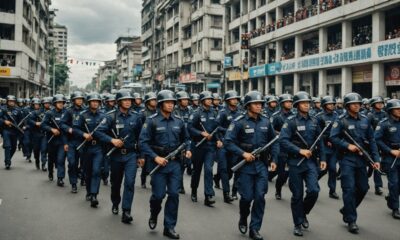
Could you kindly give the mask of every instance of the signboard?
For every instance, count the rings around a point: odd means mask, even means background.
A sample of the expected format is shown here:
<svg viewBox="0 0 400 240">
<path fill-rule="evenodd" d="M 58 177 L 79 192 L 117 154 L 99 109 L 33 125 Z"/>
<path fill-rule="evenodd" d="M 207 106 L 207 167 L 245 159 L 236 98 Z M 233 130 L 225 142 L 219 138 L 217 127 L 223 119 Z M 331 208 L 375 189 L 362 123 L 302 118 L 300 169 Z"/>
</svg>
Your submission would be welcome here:
<svg viewBox="0 0 400 240">
<path fill-rule="evenodd" d="M 385 82 L 386 86 L 399 86 L 400 84 L 400 64 L 398 65 L 392 65 L 388 66 L 385 72 Z"/>
<path fill-rule="evenodd" d="M 0 76 L 11 76 L 11 68 L 4 67 L 0 67 Z"/>
<path fill-rule="evenodd" d="M 209 83 L 206 85 L 208 89 L 212 89 L 219 88 L 221 87 L 220 83 Z"/>
<path fill-rule="evenodd" d="M 236 81 L 241 80 L 241 75 L 240 71 L 229 71 L 228 77 L 229 79 L 229 81 Z M 249 76 L 248 72 L 243 72 L 243 80 L 247 80 L 249 77 Z"/>
<path fill-rule="evenodd" d="M 267 69 L 266 65 L 262 65 L 258 66 L 250 67 L 249 72 L 249 77 L 252 78 L 263 77 L 267 75 L 267 73 L 266 69 Z"/>
<path fill-rule="evenodd" d="M 353 83 L 363 83 L 372 82 L 372 65 L 367 65 L 365 66 L 361 66 L 353 67 L 352 70 L 352 75 Z"/>
<path fill-rule="evenodd" d="M 135 76 L 143 74 L 142 73 L 142 65 L 140 64 L 136 64 L 134 70 L 133 68 L 133 72 Z"/>
<path fill-rule="evenodd" d="M 179 82 L 182 83 L 192 83 L 196 82 L 197 79 L 196 74 L 197 73 L 181 73 L 179 77 Z"/>
<path fill-rule="evenodd" d="M 227 55 L 224 59 L 224 68 L 227 68 L 232 67 L 232 58 L 228 56 Z"/>
</svg>

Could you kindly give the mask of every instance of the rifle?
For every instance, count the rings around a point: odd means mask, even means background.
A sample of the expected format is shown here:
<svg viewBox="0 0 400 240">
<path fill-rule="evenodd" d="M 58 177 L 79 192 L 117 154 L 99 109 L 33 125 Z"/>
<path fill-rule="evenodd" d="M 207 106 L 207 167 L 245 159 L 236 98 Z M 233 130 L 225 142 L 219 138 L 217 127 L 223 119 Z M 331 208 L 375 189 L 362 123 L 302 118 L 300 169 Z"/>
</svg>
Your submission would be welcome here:
<svg viewBox="0 0 400 240">
<path fill-rule="evenodd" d="M 30 113 L 22 119 L 18 124 L 17 126 L 19 126 L 23 123 L 24 123 L 25 120 L 30 116 L 32 112 L 28 112 Z"/>
<path fill-rule="evenodd" d="M 172 159 L 173 158 L 179 153 L 186 147 L 186 143 L 182 143 L 180 146 L 166 156 L 165 158 L 167 161 Z M 151 176 L 162 166 L 158 165 L 148 174 Z"/>
<path fill-rule="evenodd" d="M 50 118 L 53 123 L 57 129 L 58 130 L 60 131 L 61 134 L 61 131 L 59 126 L 56 121 L 55 121 L 53 117 Z M 53 138 L 56 136 L 53 134 L 48 141 L 49 144 Z"/>
<path fill-rule="evenodd" d="M 24 134 L 24 132 L 17 124 L 14 118 L 6 111 L 5 111 L 7 115 L 11 120 L 11 126 L 13 127 L 21 133 Z"/>
<path fill-rule="evenodd" d="M 391 170 L 393 168 L 398 158 L 398 157 L 397 155 L 393 162 L 390 168 Z M 399 148 L 399 150 L 400 150 L 400 149 Z"/>
<path fill-rule="evenodd" d="M 200 139 L 202 140 L 195 145 L 196 148 L 200 146 L 201 144 L 207 140 L 206 136 L 205 138 L 204 136 L 203 139 Z M 219 127 L 216 127 L 209 135 L 212 137 L 219 129 Z"/>
<path fill-rule="evenodd" d="M 279 135 L 278 135 L 269 142 L 267 144 L 252 151 L 251 154 L 255 156 L 258 155 L 264 151 L 276 141 L 279 139 Z M 246 164 L 246 160 L 244 159 L 230 169 L 234 172 L 235 172 L 239 169 Z"/>
<path fill-rule="evenodd" d="M 118 148 L 114 146 L 106 155 L 108 157 Z M 127 134 L 124 138 L 121 139 L 123 143 L 124 142 L 126 141 L 126 140 L 130 135 L 131 134 Z"/>
<path fill-rule="evenodd" d="M 311 146 L 309 150 L 309 151 L 313 152 L 316 147 L 318 143 L 318 142 L 329 127 L 330 126 L 332 122 L 329 123 L 329 124 L 324 127 L 324 128 L 318 136 L 317 138 Z M 298 162 L 297 166 L 300 166 L 302 163 L 306 158 L 304 157 Z"/>
<path fill-rule="evenodd" d="M 88 134 L 93 135 L 97 130 L 100 126 L 106 122 L 106 118 L 103 118 L 97 126 L 95 127 L 93 131 Z M 77 148 L 76 150 L 78 151 L 79 150 L 84 146 L 87 141 L 86 138 Z M 88 132 L 89 132 L 89 130 L 85 122 L 85 126 Z"/>
<path fill-rule="evenodd" d="M 364 156 L 367 158 L 362 158 L 365 160 L 371 165 L 373 169 L 377 170 L 380 174 L 385 175 L 387 175 L 381 171 L 381 170 L 374 167 L 374 163 L 375 163 L 367 151 L 363 148 L 362 147 L 347 131 L 344 131 L 345 136 L 351 140 L 356 147 L 360 149 L 362 154 L 360 154 Z"/>
</svg>

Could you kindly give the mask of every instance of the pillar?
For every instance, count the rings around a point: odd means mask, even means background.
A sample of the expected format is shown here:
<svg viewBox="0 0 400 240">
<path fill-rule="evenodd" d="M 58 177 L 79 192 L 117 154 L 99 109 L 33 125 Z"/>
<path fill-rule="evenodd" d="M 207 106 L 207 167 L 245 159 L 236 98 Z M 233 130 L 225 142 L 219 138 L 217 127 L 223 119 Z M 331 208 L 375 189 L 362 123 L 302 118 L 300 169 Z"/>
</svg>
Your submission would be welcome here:
<svg viewBox="0 0 400 240">
<path fill-rule="evenodd" d="M 342 67 L 341 84 L 341 93 L 343 96 L 348 93 L 352 91 L 352 71 L 351 67 Z"/>
<path fill-rule="evenodd" d="M 327 29 L 325 28 L 320 28 L 319 31 L 319 53 L 323 53 L 327 51 L 327 47 L 328 39 Z"/>
<path fill-rule="evenodd" d="M 381 96 L 386 97 L 387 95 L 387 93 L 384 80 L 384 64 L 382 63 L 374 63 L 372 66 L 372 96 Z"/>
<path fill-rule="evenodd" d="M 281 95 L 282 93 L 282 76 L 278 75 L 276 76 L 275 77 L 275 95 Z"/>
<path fill-rule="evenodd" d="M 343 22 L 342 23 L 342 49 L 347 48 L 352 46 L 352 25 L 350 21 L 345 21 Z"/>
<path fill-rule="evenodd" d="M 319 70 L 318 73 L 318 82 L 319 80 L 318 89 L 318 96 L 322 96 L 322 97 L 327 95 L 327 90 L 326 92 L 327 86 L 327 74 L 326 70 Z"/>
<path fill-rule="evenodd" d="M 300 73 L 294 73 L 293 78 L 293 94 L 295 94 L 300 91 Z"/>
</svg>

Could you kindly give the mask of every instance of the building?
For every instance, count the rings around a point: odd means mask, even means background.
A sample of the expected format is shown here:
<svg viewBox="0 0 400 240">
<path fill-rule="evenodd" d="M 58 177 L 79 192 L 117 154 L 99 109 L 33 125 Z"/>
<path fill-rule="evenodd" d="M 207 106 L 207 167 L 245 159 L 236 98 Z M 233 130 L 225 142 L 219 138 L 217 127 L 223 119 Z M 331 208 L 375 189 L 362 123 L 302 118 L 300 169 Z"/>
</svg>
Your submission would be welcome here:
<svg viewBox="0 0 400 240">
<path fill-rule="evenodd" d="M 49 37 L 49 43 L 50 47 L 54 47 L 54 52 L 56 60 L 56 63 L 66 63 L 67 61 L 67 56 L 68 36 L 68 30 L 66 26 L 57 24 L 55 24 L 50 28 Z"/>
<path fill-rule="evenodd" d="M 225 85 L 226 89 L 237 89 L 242 95 L 250 89 L 258 89 L 266 93 L 279 94 L 287 92 L 294 93 L 300 90 L 308 91 L 314 96 L 330 95 L 340 97 L 351 91 L 357 91 L 364 97 L 379 95 L 400 98 L 400 37 L 400 14 L 400 1 L 378 0 L 229 0 L 224 2 L 226 9 L 226 63 L 224 67 L 226 79 Z M 241 37 L 248 38 L 248 49 L 245 41 L 241 43 Z"/>
<path fill-rule="evenodd" d="M 47 94 L 49 79 L 47 72 L 48 60 L 48 50 L 49 10 L 50 0 L 38 0 L 34 1 L 18 0 L 8 0 L 6 1 L 0 1 L 0 58 L 1 62 L 0 67 L 0 96 L 3 98 L 10 94 L 16 95 L 18 97 L 27 97 Z"/>
<path fill-rule="evenodd" d="M 134 75 L 133 71 L 137 65 L 141 65 L 141 38 L 136 36 L 134 37 L 119 37 L 115 42 L 117 46 L 117 52 L 116 65 L 118 82 L 116 82 L 115 87 L 124 85 L 122 84 L 127 84 L 137 80 L 138 79 L 134 79 Z"/>
<path fill-rule="evenodd" d="M 118 80 L 116 77 L 117 71 L 116 60 L 112 60 L 110 61 L 105 61 L 104 65 L 100 67 L 99 68 L 96 76 L 97 76 L 96 82 L 98 82 L 97 86 L 98 85 L 100 87 L 102 82 L 108 80 L 110 77 L 113 83 L 111 84 L 114 85 L 114 83 L 118 81 Z"/>
<path fill-rule="evenodd" d="M 180 1 L 174 0 L 154 1 L 148 0 L 143 2 L 142 19 L 142 54 L 143 78 L 147 81 L 154 81 L 155 89 L 167 88 L 176 89 L 185 89 L 192 92 L 198 92 L 208 89 L 216 92 L 220 91 L 223 74 L 222 67 L 223 55 L 224 13 L 224 9 L 219 0 L 184 0 Z"/>
</svg>

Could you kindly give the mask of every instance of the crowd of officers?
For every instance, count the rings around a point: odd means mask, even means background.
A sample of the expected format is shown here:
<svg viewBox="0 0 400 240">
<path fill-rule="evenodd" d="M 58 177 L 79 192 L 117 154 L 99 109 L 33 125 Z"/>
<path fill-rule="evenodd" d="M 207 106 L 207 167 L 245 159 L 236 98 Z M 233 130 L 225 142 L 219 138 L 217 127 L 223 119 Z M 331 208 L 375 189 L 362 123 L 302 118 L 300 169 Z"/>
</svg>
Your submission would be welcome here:
<svg viewBox="0 0 400 240">
<path fill-rule="evenodd" d="M 199 94 L 166 90 L 155 93 L 149 92 L 144 97 L 126 90 L 119 90 L 115 95 L 85 94 L 79 91 L 74 92 L 68 101 L 62 94 L 42 98 L 18 99 L 10 95 L 1 101 L 0 124 L 3 141 L 5 168 L 10 170 L 14 153 L 21 147 L 26 161 L 31 162 L 32 154 L 37 169 L 47 173 L 50 181 L 56 180 L 58 186 L 63 187 L 67 173 L 72 193 L 77 193 L 79 184 L 86 187 L 86 199 L 94 209 L 99 205 L 97 198 L 102 180 L 104 185 L 111 181 L 112 214 L 118 214 L 121 205 L 123 223 L 131 223 L 133 219 L 131 213 L 137 169 L 141 168 L 141 186 L 146 189 L 146 177 L 151 175 L 151 189 L 149 227 L 155 230 L 164 197 L 168 194 L 164 209 L 164 235 L 173 239 L 179 239 L 179 234 L 175 232 L 178 214 L 179 194 L 184 194 L 183 176 L 185 171 L 191 176 L 191 201 L 197 202 L 202 169 L 204 168 L 204 204 L 212 207 L 215 203 L 214 187 L 222 188 L 224 203 L 231 203 L 240 196 L 238 230 L 244 234 L 248 232 L 251 239 L 263 239 L 259 232 L 263 219 L 268 182 L 277 177 L 275 184 L 275 199 L 282 199 L 282 187 L 287 181 L 292 194 L 291 205 L 295 236 L 303 236 L 303 230 L 310 227 L 307 217 L 318 199 L 320 178 L 328 174 L 329 198 L 339 199 L 336 189 L 336 180 L 340 179 L 342 191 L 343 207 L 340 211 L 350 233 L 357 233 L 357 209 L 369 189 L 368 178 L 373 175 L 376 195 L 382 195 L 382 175 L 387 176 L 389 193 L 385 198 L 394 218 L 399 220 L 400 162 L 400 100 L 377 97 L 365 100 L 357 93 L 347 93 L 342 100 L 331 97 L 313 98 L 306 92 L 299 92 L 294 95 L 264 96 L 259 91 L 251 91 L 241 98 L 234 90 L 226 92 L 223 99 L 217 94 L 206 91 Z M 214 161 L 218 163 L 217 174 L 213 174 Z M 121 199 L 121 188 L 122 182 L 124 186 Z"/>
</svg>

